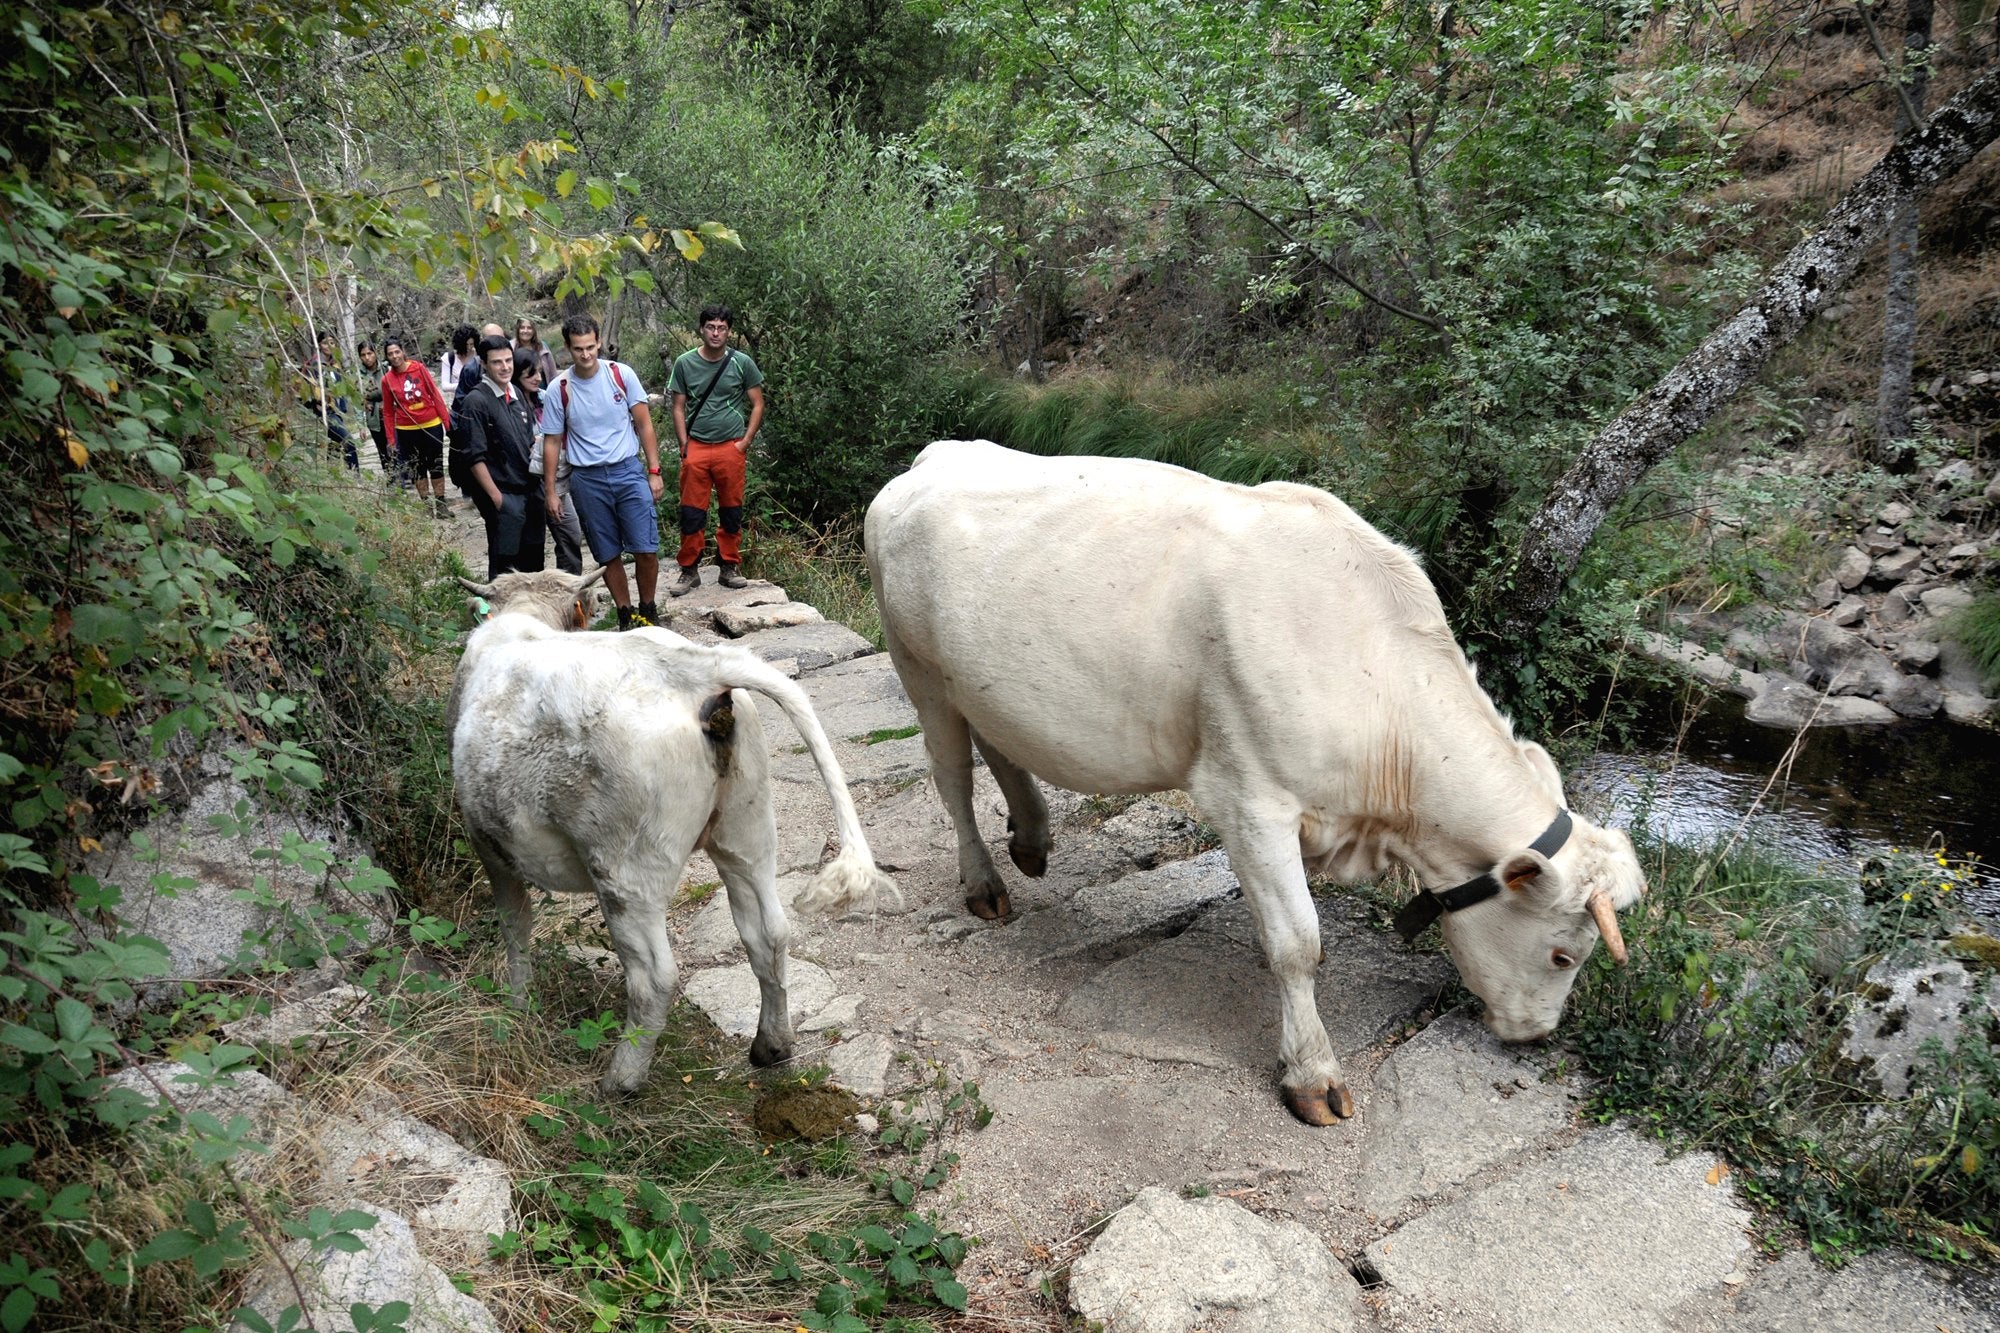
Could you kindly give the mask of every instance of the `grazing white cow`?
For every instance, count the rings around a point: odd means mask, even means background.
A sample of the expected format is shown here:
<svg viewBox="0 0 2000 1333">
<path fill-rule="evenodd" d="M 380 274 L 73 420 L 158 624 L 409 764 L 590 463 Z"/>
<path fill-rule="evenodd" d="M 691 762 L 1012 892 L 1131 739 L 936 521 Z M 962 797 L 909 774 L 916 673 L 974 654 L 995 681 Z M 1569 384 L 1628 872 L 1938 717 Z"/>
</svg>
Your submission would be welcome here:
<svg viewBox="0 0 2000 1333">
<path fill-rule="evenodd" d="M 1235 486 L 1151 461 L 1021 455 L 988 442 L 935 442 L 869 506 L 865 541 L 888 650 L 921 719 L 935 784 L 956 827 L 968 909 L 989 920 L 1009 914 L 1008 893 L 974 824 L 971 752 L 976 744 L 1008 804 L 1011 859 L 1028 876 L 1043 874 L 1052 837 L 1035 777 L 1084 793 L 1189 792 L 1224 842 L 1281 990 L 1283 1095 L 1299 1118 L 1320 1125 L 1352 1114 L 1352 1100 L 1314 1004 L 1314 969 L 1323 957 L 1307 870 L 1359 880 L 1401 861 L 1429 887 L 1399 921 L 1409 935 L 1442 913 L 1447 948 L 1501 1038 L 1536 1039 L 1554 1028 L 1579 966 L 1601 935 L 1622 962 L 1615 912 L 1640 896 L 1644 880 L 1628 838 L 1568 815 L 1559 773 L 1540 746 L 1518 740 L 1477 683 L 1416 560 L 1330 495 L 1299 485 Z"/>
<path fill-rule="evenodd" d="M 761 1066 L 789 1060 L 794 1040 L 786 997 L 787 919 L 775 887 L 776 844 L 767 747 L 749 689 L 774 699 L 803 737 L 832 799 L 842 847 L 839 856 L 820 870 L 798 905 L 827 912 L 900 903 L 894 883 L 875 867 L 834 754 L 803 690 L 745 649 L 698 646 L 665 630 L 569 634 L 586 620 L 581 595 L 603 572 L 581 578 L 555 571 L 503 575 L 486 585 L 460 580 L 492 613 L 469 637 L 449 704 L 454 782 L 470 843 L 488 872 L 507 947 L 507 984 L 518 1001 L 528 990 L 529 882 L 555 892 L 596 893 L 626 976 L 628 1040 L 620 1041 L 600 1085 L 605 1093 L 631 1092 L 643 1084 L 678 981 L 665 916 L 689 854 L 703 848 L 714 859 L 760 990 L 761 1007 L 750 1059 Z"/>
</svg>

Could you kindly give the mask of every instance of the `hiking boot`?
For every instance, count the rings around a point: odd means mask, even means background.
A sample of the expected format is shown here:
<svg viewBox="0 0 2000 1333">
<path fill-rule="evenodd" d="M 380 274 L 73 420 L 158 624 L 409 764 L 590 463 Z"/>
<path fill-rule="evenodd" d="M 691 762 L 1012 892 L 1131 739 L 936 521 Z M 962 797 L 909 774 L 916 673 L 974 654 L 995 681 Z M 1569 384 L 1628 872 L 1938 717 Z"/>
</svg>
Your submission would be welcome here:
<svg viewBox="0 0 2000 1333">
<path fill-rule="evenodd" d="M 633 620 L 634 626 L 657 626 L 661 619 L 656 603 L 640 602 Z"/>
<path fill-rule="evenodd" d="M 678 598 L 696 590 L 701 586 L 698 565 L 681 566 L 679 580 L 668 590 L 671 596 Z"/>
<path fill-rule="evenodd" d="M 617 629 L 622 632 L 634 627 L 634 612 L 632 608 L 624 606 L 616 606 L 617 620 Z"/>
<path fill-rule="evenodd" d="M 449 500 L 444 495 L 435 495 L 433 499 L 434 503 L 434 516 L 440 520 L 450 520 L 453 516 Z"/>
<path fill-rule="evenodd" d="M 724 588 L 738 589 L 748 587 L 750 583 L 739 574 L 737 564 L 729 562 L 719 562 L 718 584 Z"/>
</svg>

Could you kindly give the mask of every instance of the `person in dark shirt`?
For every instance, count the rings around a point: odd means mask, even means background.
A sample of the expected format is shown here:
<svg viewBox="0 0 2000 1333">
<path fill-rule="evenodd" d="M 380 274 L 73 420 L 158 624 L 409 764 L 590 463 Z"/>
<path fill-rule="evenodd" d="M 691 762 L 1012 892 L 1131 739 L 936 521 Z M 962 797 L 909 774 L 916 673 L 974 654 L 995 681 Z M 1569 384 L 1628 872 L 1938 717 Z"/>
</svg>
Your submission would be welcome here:
<svg viewBox="0 0 2000 1333">
<path fill-rule="evenodd" d="M 538 446 L 535 409 L 530 399 L 513 384 L 513 350 L 503 333 L 482 338 L 477 347 L 483 373 L 478 383 L 461 398 L 451 417 L 455 468 L 487 527 L 489 579 L 508 572 L 537 572 L 545 567 L 545 516 L 539 500 L 541 481 L 531 470 L 531 456 Z"/>
</svg>

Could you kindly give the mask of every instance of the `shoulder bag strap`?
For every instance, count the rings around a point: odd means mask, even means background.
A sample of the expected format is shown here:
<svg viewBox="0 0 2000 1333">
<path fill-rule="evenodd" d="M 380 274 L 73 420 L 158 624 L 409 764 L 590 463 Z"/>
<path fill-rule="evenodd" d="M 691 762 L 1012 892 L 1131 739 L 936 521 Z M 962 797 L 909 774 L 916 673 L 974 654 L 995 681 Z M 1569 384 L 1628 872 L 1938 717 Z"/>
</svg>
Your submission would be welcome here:
<svg viewBox="0 0 2000 1333">
<path fill-rule="evenodd" d="M 733 360 L 733 349 L 726 349 L 722 363 L 714 373 L 686 419 L 692 442 L 692 429 L 713 392 L 723 375 L 729 368 Z"/>
</svg>

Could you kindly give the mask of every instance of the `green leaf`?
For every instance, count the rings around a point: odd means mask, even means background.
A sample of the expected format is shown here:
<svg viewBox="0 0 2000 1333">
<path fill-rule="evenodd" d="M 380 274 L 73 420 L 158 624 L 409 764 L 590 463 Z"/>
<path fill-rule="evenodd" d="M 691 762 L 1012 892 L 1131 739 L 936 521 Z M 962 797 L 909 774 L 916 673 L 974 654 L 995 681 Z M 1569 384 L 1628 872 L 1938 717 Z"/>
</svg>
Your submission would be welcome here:
<svg viewBox="0 0 2000 1333">
<path fill-rule="evenodd" d="M 75 607 L 72 613 L 72 636 L 80 642 L 94 646 L 119 645 L 135 647 L 144 641 L 145 633 L 144 626 L 132 612 L 122 608 L 92 604 Z"/>
<path fill-rule="evenodd" d="M 940 1303 L 954 1311 L 963 1312 L 967 1309 L 968 1295 L 966 1288 L 954 1279 L 948 1278 L 938 1278 L 933 1280 L 932 1291 Z"/>
<path fill-rule="evenodd" d="M 21 380 L 22 392 L 30 401 L 39 403 L 53 401 L 60 394 L 60 384 L 54 377 L 41 369 L 31 368 L 23 370 Z"/>
<path fill-rule="evenodd" d="M 94 1015 L 90 1007 L 73 998 L 65 997 L 57 999 L 54 1009 L 60 1036 L 66 1042 L 76 1042 L 81 1040 L 94 1024 Z"/>
<path fill-rule="evenodd" d="M 54 1053 L 58 1045 L 52 1038 L 36 1030 L 17 1024 L 0 1025 L 0 1045 L 9 1045 L 29 1055 L 45 1055 Z"/>
<path fill-rule="evenodd" d="M 566 169 L 558 175 L 555 184 L 555 189 L 558 196 L 563 199 L 568 199 L 573 191 L 577 182 L 578 174 L 574 169 Z"/>
<path fill-rule="evenodd" d="M 191 1232 L 183 1229 L 175 1229 L 160 1233 L 133 1255 L 134 1265 L 143 1266 L 160 1262 L 171 1262 L 193 1255 L 200 1247 L 200 1239 Z"/>
<path fill-rule="evenodd" d="M 614 199 L 614 191 L 610 184 L 600 179 L 593 178 L 586 182 L 587 201 L 593 209 L 602 210 L 609 208 Z"/>
<path fill-rule="evenodd" d="M 0 1329 L 7 1333 L 20 1333 L 34 1316 L 37 1305 L 37 1298 L 24 1287 L 15 1287 L 0 1304 Z"/>
</svg>

